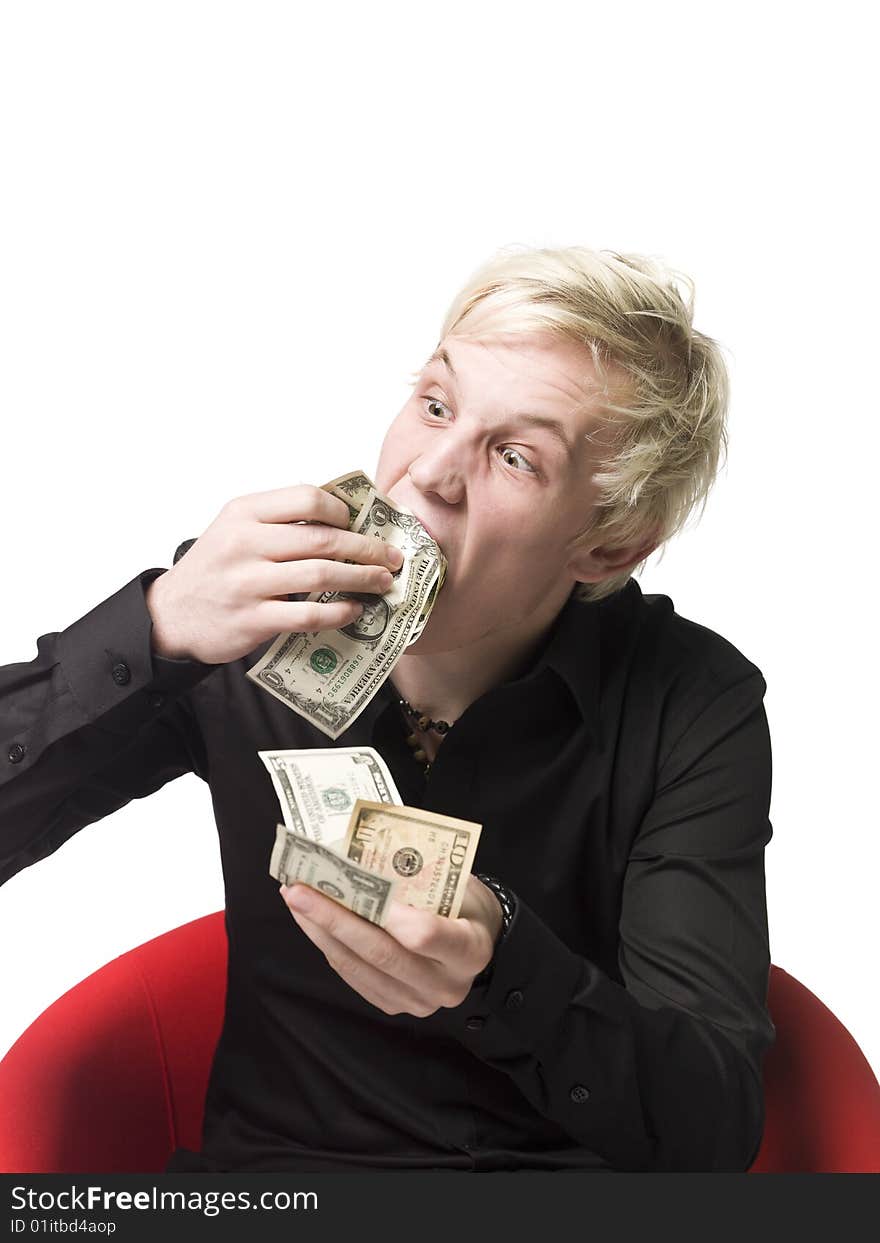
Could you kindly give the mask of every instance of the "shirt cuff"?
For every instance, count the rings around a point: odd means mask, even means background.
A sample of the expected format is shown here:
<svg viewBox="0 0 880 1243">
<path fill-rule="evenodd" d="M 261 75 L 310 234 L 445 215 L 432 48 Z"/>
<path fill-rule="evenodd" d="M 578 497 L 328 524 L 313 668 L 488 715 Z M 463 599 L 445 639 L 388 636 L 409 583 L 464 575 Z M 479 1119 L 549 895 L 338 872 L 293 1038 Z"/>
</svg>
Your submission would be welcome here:
<svg viewBox="0 0 880 1243">
<path fill-rule="evenodd" d="M 448 1033 L 455 1036 L 478 1056 L 497 1065 L 537 1056 L 545 1040 L 552 1040 L 576 990 L 584 970 L 584 960 L 568 948 L 545 922 L 518 895 L 509 930 L 498 946 L 489 982 L 475 985 L 460 1006 L 442 1009 L 433 1016 Z"/>
<path fill-rule="evenodd" d="M 61 669 L 84 719 L 115 733 L 128 733 L 144 720 L 154 716 L 169 698 L 179 696 L 201 681 L 219 666 L 194 660 L 159 657 L 152 649 L 153 624 L 145 599 L 146 587 L 167 570 L 155 567 L 143 572 L 60 633 L 58 639 L 58 658 Z"/>
</svg>

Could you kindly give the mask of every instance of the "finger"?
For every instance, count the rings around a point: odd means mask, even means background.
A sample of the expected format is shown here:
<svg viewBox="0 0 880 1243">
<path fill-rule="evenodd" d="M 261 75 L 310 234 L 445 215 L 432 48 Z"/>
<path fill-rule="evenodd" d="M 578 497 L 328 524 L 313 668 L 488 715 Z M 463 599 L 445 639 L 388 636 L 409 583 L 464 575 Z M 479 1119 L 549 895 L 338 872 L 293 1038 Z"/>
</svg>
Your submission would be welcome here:
<svg viewBox="0 0 880 1243">
<path fill-rule="evenodd" d="M 249 511 L 258 521 L 266 523 L 278 523 L 302 521 L 315 521 L 347 528 L 351 517 L 348 505 L 340 498 L 314 484 L 301 483 L 251 494 L 241 499 L 246 502 Z"/>
<path fill-rule="evenodd" d="M 302 913 L 357 957 L 381 973 L 398 981 L 421 997 L 445 991 L 447 984 L 447 974 L 440 963 L 411 951 L 401 944 L 387 931 L 351 911 L 332 899 L 303 884 L 295 884 L 287 893 L 281 892 L 292 911 Z"/>
<path fill-rule="evenodd" d="M 306 558 L 327 558 L 339 561 L 351 561 L 356 563 L 385 565 L 394 570 L 398 570 L 402 555 L 395 546 L 376 536 L 370 536 L 329 525 L 316 523 L 298 526 L 294 532 L 290 524 L 263 524 L 257 529 L 256 546 L 261 555 L 271 560 L 281 562 Z"/>
<path fill-rule="evenodd" d="M 340 629 L 355 622 L 363 614 L 363 607 L 358 601 L 340 600 L 329 602 L 290 602 L 273 599 L 261 601 L 256 607 L 258 618 L 267 635 L 290 632 L 301 633 Z"/>
<path fill-rule="evenodd" d="M 471 938 L 463 922 L 458 919 L 451 919 L 392 899 L 386 913 L 384 929 L 399 943 L 414 953 L 436 962 L 447 969 L 467 958 Z"/>
<path fill-rule="evenodd" d="M 309 559 L 289 562 L 261 561 L 252 579 L 261 599 L 294 592 L 333 591 L 356 592 L 382 596 L 393 587 L 393 577 L 388 567 L 356 565 L 327 559 Z"/>
<path fill-rule="evenodd" d="M 437 1007 L 432 1007 L 421 997 L 395 979 L 378 970 L 360 958 L 344 944 L 306 916 L 293 910 L 293 919 L 314 944 L 323 952 L 331 968 L 351 987 L 369 1002 L 387 1014 L 391 1015 L 406 1012 L 418 1017 L 427 1017 Z"/>
</svg>

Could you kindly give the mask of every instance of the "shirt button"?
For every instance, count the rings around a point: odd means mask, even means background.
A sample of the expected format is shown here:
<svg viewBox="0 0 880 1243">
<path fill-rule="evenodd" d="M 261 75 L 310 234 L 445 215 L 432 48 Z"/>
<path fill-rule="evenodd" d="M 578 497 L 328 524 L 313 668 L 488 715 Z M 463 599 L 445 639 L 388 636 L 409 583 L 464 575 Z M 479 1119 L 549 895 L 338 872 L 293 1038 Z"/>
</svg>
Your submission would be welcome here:
<svg viewBox="0 0 880 1243">
<path fill-rule="evenodd" d="M 131 675 L 129 668 L 124 662 L 119 662 L 113 666 L 112 673 L 113 680 L 118 685 L 125 685 L 130 681 Z"/>
<path fill-rule="evenodd" d="M 21 761 L 25 754 L 26 748 L 23 744 L 16 742 L 11 745 L 8 750 L 8 760 L 12 763 L 17 763 Z"/>
<path fill-rule="evenodd" d="M 513 1010 L 521 1008 L 524 1001 L 524 995 L 522 991 L 518 990 L 513 990 L 506 996 L 505 1003 L 506 1008 Z"/>
<path fill-rule="evenodd" d="M 570 1089 L 570 1099 L 575 1103 L 582 1103 L 589 1099 L 590 1095 L 590 1090 L 583 1085 L 577 1084 Z"/>
<path fill-rule="evenodd" d="M 466 1021 L 466 1029 L 474 1031 L 481 1030 L 484 1026 L 485 1022 L 484 1018 L 477 1016 L 471 1016 Z"/>
<path fill-rule="evenodd" d="M 149 696 L 149 703 L 152 708 L 157 709 L 161 708 L 165 702 L 165 698 L 163 694 L 154 693 Z"/>
</svg>

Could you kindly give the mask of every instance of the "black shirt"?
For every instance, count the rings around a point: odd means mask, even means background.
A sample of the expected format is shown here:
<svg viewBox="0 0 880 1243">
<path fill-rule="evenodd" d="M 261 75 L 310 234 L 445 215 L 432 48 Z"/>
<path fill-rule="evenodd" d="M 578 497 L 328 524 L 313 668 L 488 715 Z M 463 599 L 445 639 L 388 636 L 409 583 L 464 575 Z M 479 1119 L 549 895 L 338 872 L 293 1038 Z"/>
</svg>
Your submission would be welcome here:
<svg viewBox="0 0 880 1243">
<path fill-rule="evenodd" d="M 0 667 L 0 882 L 53 852 L 78 830 L 191 771 L 210 786 L 224 875 L 229 956 L 226 1013 L 208 1087 L 201 1155 L 179 1148 L 167 1168 L 231 1171 L 406 1170 L 520 1170 L 745 1171 L 756 1157 L 763 1130 L 762 1057 L 776 1035 L 765 1005 L 770 963 L 763 852 L 770 839 L 771 752 L 761 671 L 719 634 L 677 615 L 667 595 L 644 595 L 636 581 L 598 604 L 568 599 L 530 669 L 478 697 L 448 732 L 426 779 L 406 743 L 403 722 L 389 681 L 335 743 L 243 675 L 272 642 L 225 666 L 164 659 L 153 653 L 144 590 L 163 569 L 146 570 L 62 632 L 39 636 L 35 660 Z M 372 745 L 384 756 L 404 803 L 482 823 L 474 871 L 496 875 L 517 897 L 516 914 L 486 983 L 475 985 L 463 1003 L 425 1018 L 382 1013 L 343 981 L 293 920 L 267 870 L 280 807 L 258 749 Z"/>
</svg>

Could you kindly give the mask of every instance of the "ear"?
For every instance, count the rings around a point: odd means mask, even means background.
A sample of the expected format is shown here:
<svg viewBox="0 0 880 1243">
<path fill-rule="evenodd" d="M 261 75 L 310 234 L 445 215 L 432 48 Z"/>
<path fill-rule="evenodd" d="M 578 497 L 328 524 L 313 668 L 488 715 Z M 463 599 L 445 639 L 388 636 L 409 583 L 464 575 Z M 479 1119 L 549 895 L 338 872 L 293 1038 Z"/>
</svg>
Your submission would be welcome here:
<svg viewBox="0 0 880 1243">
<path fill-rule="evenodd" d="M 632 569 L 646 558 L 657 548 L 659 541 L 656 529 L 648 537 L 624 546 L 614 546 L 607 544 L 596 546 L 586 546 L 573 552 L 566 568 L 569 575 L 578 582 L 598 582 L 612 576 Z"/>
</svg>

